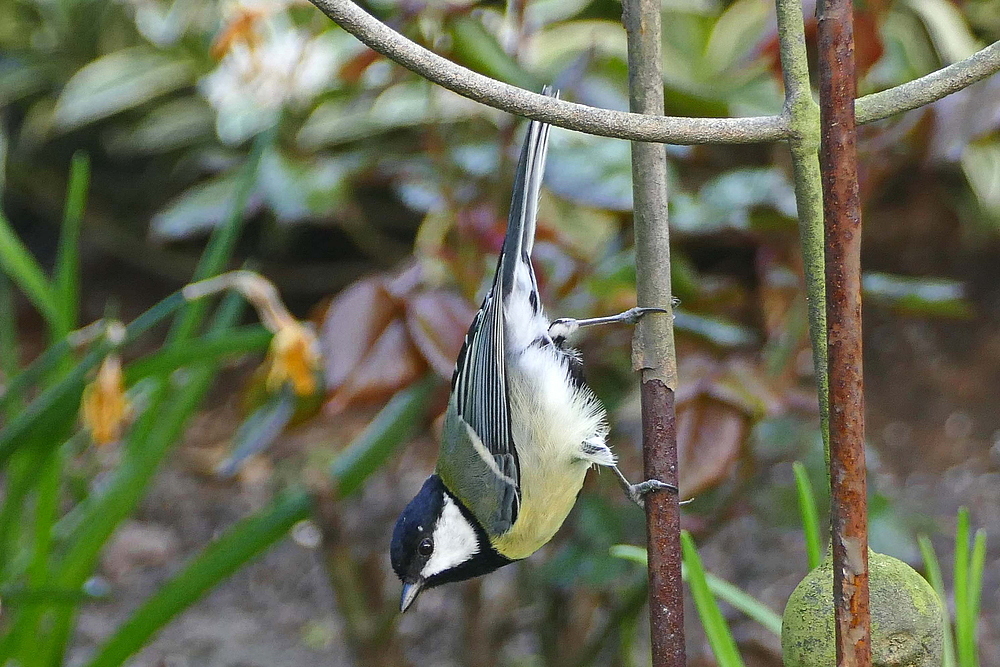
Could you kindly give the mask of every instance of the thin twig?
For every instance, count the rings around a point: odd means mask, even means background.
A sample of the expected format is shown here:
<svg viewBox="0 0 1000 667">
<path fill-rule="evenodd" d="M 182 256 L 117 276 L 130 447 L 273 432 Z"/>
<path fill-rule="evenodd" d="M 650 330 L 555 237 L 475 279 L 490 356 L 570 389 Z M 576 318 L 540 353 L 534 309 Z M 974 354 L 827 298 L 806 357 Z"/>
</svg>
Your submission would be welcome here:
<svg viewBox="0 0 1000 667">
<path fill-rule="evenodd" d="M 869 598 L 862 353 L 861 276 L 861 221 L 857 169 L 856 132 L 853 104 L 856 90 L 852 0 L 820 0 L 818 7 L 818 39 L 821 122 L 821 162 L 826 228 L 826 257 L 830 425 L 831 514 L 837 666 L 842 667 L 871 667 Z"/>
<path fill-rule="evenodd" d="M 820 142 L 820 113 L 811 90 L 804 30 L 803 12 L 800 0 L 777 0 L 776 4 L 780 52 L 785 88 L 785 113 L 789 116 L 790 131 L 789 144 L 792 160 L 800 239 L 807 295 L 810 336 L 818 398 L 821 430 L 827 462 L 829 458 L 829 425 L 827 359 L 826 312 L 822 189 L 818 153 Z"/>
<path fill-rule="evenodd" d="M 638 305 L 663 308 L 665 312 L 649 314 L 639 323 L 633 345 L 633 368 L 641 373 L 641 405 L 643 432 L 644 471 L 647 479 L 657 479 L 676 486 L 678 482 L 675 400 L 677 370 L 673 336 L 669 236 L 667 214 L 667 174 L 665 149 L 657 144 L 633 142 L 631 146 Z M 658 491 L 646 496 L 650 622 L 653 667 L 683 667 L 685 663 L 683 623 L 683 590 L 681 574 L 680 513 L 677 493 Z M 634 112 L 642 114 L 662 114 L 664 107 L 662 69 L 661 0 L 626 0 L 623 4 L 623 22 L 627 33 L 630 106 Z"/>
<path fill-rule="evenodd" d="M 921 107 L 967 87 L 1000 71 L 1000 41 L 997 41 L 963 60 L 919 78 L 887 90 L 865 96 L 855 101 L 857 124 L 864 124 L 887 118 L 893 115 Z"/>
<path fill-rule="evenodd" d="M 601 109 L 554 99 L 491 79 L 443 58 L 408 39 L 358 7 L 353 0 L 309 0 L 322 12 L 369 47 L 414 72 L 459 94 L 500 110 L 582 132 L 636 141 L 678 144 L 738 144 L 771 142 L 787 138 L 790 129 L 787 115 L 743 118 L 693 118 L 644 115 Z M 1000 71 L 1000 41 L 957 63 L 921 78 L 856 100 L 858 122 L 865 124 L 932 102 Z"/>
</svg>

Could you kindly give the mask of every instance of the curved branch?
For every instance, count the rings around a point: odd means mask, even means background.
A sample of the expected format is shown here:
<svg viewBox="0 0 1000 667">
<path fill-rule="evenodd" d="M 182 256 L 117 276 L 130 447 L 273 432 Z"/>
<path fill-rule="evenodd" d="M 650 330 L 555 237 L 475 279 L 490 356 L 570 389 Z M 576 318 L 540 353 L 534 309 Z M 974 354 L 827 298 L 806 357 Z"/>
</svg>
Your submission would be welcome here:
<svg viewBox="0 0 1000 667">
<path fill-rule="evenodd" d="M 1000 40 L 963 60 L 919 78 L 887 90 L 865 96 L 855 101 L 856 117 L 857 123 L 862 124 L 884 119 L 893 115 L 923 106 L 969 86 L 1000 71 Z"/>
<path fill-rule="evenodd" d="M 459 94 L 494 108 L 580 132 L 635 141 L 677 144 L 740 144 L 776 141 L 790 137 L 787 116 L 732 118 L 694 118 L 644 115 L 597 108 L 548 97 L 497 81 L 456 64 L 413 42 L 362 10 L 351 0 L 309 0 L 322 12 L 369 47 L 414 72 Z M 1000 71 L 1000 42 L 996 42 L 964 60 L 907 83 L 857 99 L 855 103 L 857 124 L 867 124 L 931 103 Z"/>
<path fill-rule="evenodd" d="M 361 9 L 351 0 L 309 0 L 337 24 L 374 50 L 412 71 L 454 92 L 497 109 L 580 132 L 635 141 L 677 144 L 738 144 L 772 142 L 788 138 L 787 120 L 782 116 L 734 118 L 692 118 L 645 115 L 597 108 L 555 99 L 500 82 L 456 64 L 411 41 Z"/>
</svg>

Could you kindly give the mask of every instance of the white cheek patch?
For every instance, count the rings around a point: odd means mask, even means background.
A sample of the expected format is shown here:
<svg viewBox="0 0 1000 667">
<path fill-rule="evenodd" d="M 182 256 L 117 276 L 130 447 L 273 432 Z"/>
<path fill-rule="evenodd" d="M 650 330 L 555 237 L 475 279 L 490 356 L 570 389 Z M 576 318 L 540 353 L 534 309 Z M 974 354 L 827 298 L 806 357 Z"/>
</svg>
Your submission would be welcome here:
<svg viewBox="0 0 1000 667">
<path fill-rule="evenodd" d="M 473 526 L 468 522 L 455 502 L 446 494 L 444 498 L 444 504 L 441 516 L 436 525 L 433 534 L 434 550 L 421 572 L 421 576 L 425 579 L 450 569 L 470 559 L 479 552 L 479 543 Z"/>
</svg>

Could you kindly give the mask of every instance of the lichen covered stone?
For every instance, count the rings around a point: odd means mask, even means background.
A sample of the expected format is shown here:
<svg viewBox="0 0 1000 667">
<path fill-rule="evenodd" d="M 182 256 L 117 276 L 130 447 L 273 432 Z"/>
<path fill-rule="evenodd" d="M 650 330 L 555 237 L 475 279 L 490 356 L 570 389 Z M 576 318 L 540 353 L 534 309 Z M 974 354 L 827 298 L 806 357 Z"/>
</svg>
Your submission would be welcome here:
<svg viewBox="0 0 1000 667">
<path fill-rule="evenodd" d="M 938 667 L 942 664 L 944 621 L 942 605 L 938 596 L 924 578 L 904 562 L 869 550 L 869 579 L 872 626 L 872 654 L 874 667 Z M 833 606 L 833 577 L 832 560 L 829 556 L 804 578 L 790 596 L 783 615 L 782 634 L 783 659 L 785 667 L 828 667 L 835 664 L 835 636 Z"/>
</svg>

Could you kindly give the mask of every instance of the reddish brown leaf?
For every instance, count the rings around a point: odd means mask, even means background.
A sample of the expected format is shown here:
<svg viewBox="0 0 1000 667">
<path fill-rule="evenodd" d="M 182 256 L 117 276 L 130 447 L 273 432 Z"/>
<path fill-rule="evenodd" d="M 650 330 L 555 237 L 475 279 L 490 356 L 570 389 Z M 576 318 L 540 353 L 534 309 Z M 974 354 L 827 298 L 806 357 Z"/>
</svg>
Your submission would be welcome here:
<svg viewBox="0 0 1000 667">
<path fill-rule="evenodd" d="M 455 293 L 442 290 L 436 290 L 430 292 L 418 293 L 408 300 L 406 307 L 406 324 L 412 340 L 432 369 L 444 378 L 450 378 L 466 332 L 475 314 L 475 308 L 466 300 Z"/>
<path fill-rule="evenodd" d="M 384 58 L 378 53 L 369 49 L 364 50 L 346 61 L 341 67 L 338 73 L 338 78 L 348 84 L 357 84 L 370 65 Z"/>
<path fill-rule="evenodd" d="M 385 329 L 400 312 L 400 304 L 388 291 L 385 277 L 375 277 L 361 280 L 345 289 L 330 305 L 323 318 L 320 330 L 320 342 L 324 359 L 327 387 L 332 392 L 337 391 L 363 362 Z"/>
<path fill-rule="evenodd" d="M 704 394 L 678 407 L 677 422 L 678 453 L 682 494 L 686 497 L 693 496 L 717 484 L 728 475 L 739 455 L 750 426 L 750 418 L 745 412 L 726 403 Z"/>
<path fill-rule="evenodd" d="M 365 401 L 386 400 L 401 389 L 414 382 L 425 372 L 427 365 L 408 335 L 404 321 L 396 319 L 384 328 L 372 347 L 346 380 L 332 395 L 326 409 L 333 414 L 339 412 L 355 401 Z"/>
</svg>

